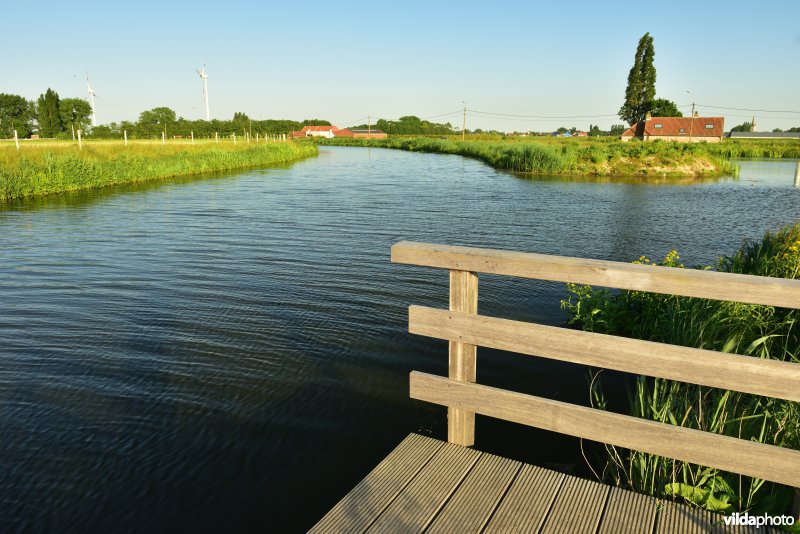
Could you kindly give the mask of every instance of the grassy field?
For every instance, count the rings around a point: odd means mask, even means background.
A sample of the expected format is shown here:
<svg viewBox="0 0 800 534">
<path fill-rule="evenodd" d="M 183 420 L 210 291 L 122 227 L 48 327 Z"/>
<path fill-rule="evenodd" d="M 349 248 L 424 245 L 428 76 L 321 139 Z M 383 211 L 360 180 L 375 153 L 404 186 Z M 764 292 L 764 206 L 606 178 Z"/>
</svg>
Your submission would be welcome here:
<svg viewBox="0 0 800 534">
<path fill-rule="evenodd" d="M 551 175 L 670 177 L 699 177 L 735 174 L 738 170 L 730 159 L 742 157 L 800 157 L 800 143 L 794 140 L 782 141 L 727 141 L 717 144 L 653 142 L 622 142 L 614 138 L 579 138 L 527 137 L 507 138 L 484 136 L 471 136 L 466 141 L 450 138 L 398 137 L 379 140 L 340 138 L 318 140 L 322 145 L 370 146 L 433 153 L 456 154 L 480 160 L 498 169 L 526 173 Z"/>
<path fill-rule="evenodd" d="M 227 140 L 223 142 L 172 140 L 163 145 L 160 141 L 130 141 L 126 147 L 119 141 L 84 141 L 82 150 L 72 141 L 24 141 L 17 152 L 13 142 L 0 142 L 0 201 L 65 192 L 77 191 L 207 172 L 229 170 L 283 163 L 315 155 L 318 150 L 314 144 L 289 142 L 277 143 L 247 143 L 240 140 L 236 145 Z"/>
<path fill-rule="evenodd" d="M 562 303 L 570 317 L 570 324 L 583 330 L 746 355 L 800 364 L 800 311 L 762 306 L 632 291 L 612 292 L 587 286 L 568 285 L 570 297 Z M 662 379 L 639 376 L 631 379 L 626 411 L 636 417 L 793 449 L 800 449 L 800 403 L 757 396 Z M 739 512 L 782 514 L 788 510 L 793 494 L 791 488 L 645 453 L 608 446 L 605 455 L 594 462 L 596 471 L 604 481 L 642 493 L 668 498 L 678 497 L 693 505 L 719 512 Z M 731 256 L 720 258 L 715 269 L 725 272 L 795 279 L 800 278 L 800 223 L 766 234 L 760 241 L 746 243 Z M 608 404 L 599 375 L 594 373 L 590 387 L 595 404 L 603 409 Z M 660 265 L 676 268 L 685 268 L 676 251 L 670 251 L 662 263 L 654 263 L 643 257 L 633 263 Z"/>
</svg>

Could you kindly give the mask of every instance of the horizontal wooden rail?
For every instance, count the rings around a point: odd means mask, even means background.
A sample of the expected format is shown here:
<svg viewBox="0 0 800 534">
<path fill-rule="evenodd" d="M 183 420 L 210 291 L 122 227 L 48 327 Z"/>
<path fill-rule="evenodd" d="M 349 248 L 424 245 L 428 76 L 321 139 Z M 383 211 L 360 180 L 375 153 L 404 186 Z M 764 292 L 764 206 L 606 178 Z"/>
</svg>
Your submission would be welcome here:
<svg viewBox="0 0 800 534">
<path fill-rule="evenodd" d="M 642 291 L 792 308 L 800 308 L 800 280 L 794 280 L 689 269 L 684 269 L 538 254 L 409 242 L 403 241 L 392 246 L 391 255 L 392 262 L 472 272 L 503 275 L 560 282 L 567 282 Z"/>
<path fill-rule="evenodd" d="M 410 394 L 412 398 L 460 409 L 543 429 L 720 469 L 792 486 L 800 486 L 800 451 L 793 450 L 622 415 L 471 383 L 457 381 L 414 371 L 410 376 Z"/>
<path fill-rule="evenodd" d="M 800 402 L 800 365 L 791 363 L 652 342 L 529 323 L 411 305 L 409 309 L 409 329 L 410 333 L 456 342 L 639 374 Z"/>
</svg>

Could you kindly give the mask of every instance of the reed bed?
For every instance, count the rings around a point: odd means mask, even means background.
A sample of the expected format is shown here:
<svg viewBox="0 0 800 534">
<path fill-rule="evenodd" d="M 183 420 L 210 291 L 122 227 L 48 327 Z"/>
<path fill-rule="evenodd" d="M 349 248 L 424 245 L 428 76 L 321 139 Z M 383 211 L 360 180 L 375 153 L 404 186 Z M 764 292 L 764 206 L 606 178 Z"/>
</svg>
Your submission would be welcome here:
<svg viewBox="0 0 800 534">
<path fill-rule="evenodd" d="M 19 153 L 12 143 L 0 145 L 0 201 L 65 192 L 69 192 L 208 172 L 230 170 L 289 162 L 317 154 L 316 146 L 309 143 L 248 143 L 241 141 L 235 145 L 229 141 L 217 143 L 210 141 L 200 142 L 170 141 L 166 143 L 143 141 L 130 142 L 126 147 L 121 142 L 85 141 L 82 150 L 73 142 L 23 142 Z"/>
<path fill-rule="evenodd" d="M 800 311 L 770 307 L 631 291 L 611 292 L 586 286 L 568 285 L 570 297 L 561 303 L 568 312 L 570 325 L 583 330 L 791 362 L 800 364 Z M 625 411 L 637 417 L 794 449 L 800 449 L 800 407 L 798 403 L 642 376 L 630 378 Z M 676 499 L 713 511 L 781 515 L 789 510 L 793 489 L 759 480 L 640 452 L 607 446 L 606 455 L 592 460 L 593 469 L 603 481 L 655 496 Z M 800 224 L 794 224 L 764 236 L 760 241 L 747 242 L 731 256 L 721 258 L 716 266 L 718 271 L 795 279 L 800 278 Z M 615 404 L 604 392 L 601 373 L 590 374 L 590 390 L 593 403 L 603 409 Z M 685 268 L 676 251 L 671 251 L 660 264 L 641 256 L 635 263 L 656 264 L 676 268 Z"/>
<path fill-rule="evenodd" d="M 455 154 L 480 160 L 497 169 L 523 173 L 550 175 L 627 176 L 660 177 L 690 177 L 717 176 L 737 173 L 737 167 L 724 155 L 712 153 L 704 146 L 698 144 L 655 142 L 649 143 L 583 139 L 526 138 L 526 140 L 510 139 L 492 141 L 480 140 L 459 140 L 440 138 L 413 137 L 409 138 L 392 138 L 375 140 L 344 138 L 319 140 L 319 145 L 368 146 L 432 153 Z"/>
</svg>

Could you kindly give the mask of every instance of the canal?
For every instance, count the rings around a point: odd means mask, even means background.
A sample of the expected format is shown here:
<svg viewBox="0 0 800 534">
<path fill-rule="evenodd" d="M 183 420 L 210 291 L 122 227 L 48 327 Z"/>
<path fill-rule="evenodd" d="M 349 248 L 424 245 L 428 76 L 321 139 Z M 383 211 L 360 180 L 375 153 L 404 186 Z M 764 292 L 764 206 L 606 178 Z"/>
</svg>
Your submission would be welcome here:
<svg viewBox="0 0 800 534">
<path fill-rule="evenodd" d="M 95 531 L 300 531 L 310 526 L 410 431 L 443 438 L 446 430 L 445 411 L 408 399 L 408 373 L 411 369 L 446 374 L 447 344 L 406 334 L 407 305 L 447 306 L 448 277 L 443 271 L 390 264 L 389 248 L 397 240 L 411 240 L 628 261 L 643 255 L 658 260 L 674 247 L 686 265 L 707 265 L 763 232 L 800 219 L 800 190 L 792 187 L 796 161 L 743 161 L 741 176 L 693 183 L 611 182 L 515 176 L 460 157 L 362 148 L 322 147 L 319 157 L 284 167 L 147 184 L 15 203 L 0 209 L 0 530 Z M 589 402 L 585 368 L 478 349 L 478 381 L 562 400 Z M 587 474 L 578 440 L 478 418 L 477 447 L 546 466 Z M 484 276 L 480 283 L 480 313 L 558 325 L 565 319 L 559 305 L 566 291 L 558 284 Z"/>
</svg>

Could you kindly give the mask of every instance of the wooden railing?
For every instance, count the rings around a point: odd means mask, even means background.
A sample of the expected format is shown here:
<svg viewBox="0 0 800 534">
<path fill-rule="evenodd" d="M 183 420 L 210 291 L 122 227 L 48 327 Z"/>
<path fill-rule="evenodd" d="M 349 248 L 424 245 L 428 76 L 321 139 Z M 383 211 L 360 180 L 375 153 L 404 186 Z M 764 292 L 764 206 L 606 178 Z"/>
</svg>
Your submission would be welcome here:
<svg viewBox="0 0 800 534">
<path fill-rule="evenodd" d="M 486 273 L 676 295 L 800 309 L 800 280 L 793 280 L 555 256 L 408 242 L 399 242 L 392 247 L 391 259 L 398 263 L 450 269 L 450 304 L 449 311 L 411 305 L 409 312 L 409 332 L 449 341 L 449 378 L 412 371 L 410 378 L 410 397 L 448 407 L 448 441 L 465 446 L 473 446 L 475 413 L 614 445 L 751 476 L 799 488 L 800 484 L 800 451 L 642 419 L 476 384 L 476 346 L 481 346 L 524 354 L 800 402 L 800 364 L 776 361 L 573 330 L 477 315 L 478 273 Z"/>
</svg>

